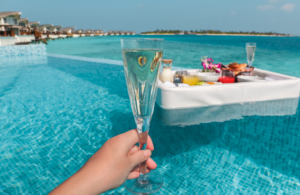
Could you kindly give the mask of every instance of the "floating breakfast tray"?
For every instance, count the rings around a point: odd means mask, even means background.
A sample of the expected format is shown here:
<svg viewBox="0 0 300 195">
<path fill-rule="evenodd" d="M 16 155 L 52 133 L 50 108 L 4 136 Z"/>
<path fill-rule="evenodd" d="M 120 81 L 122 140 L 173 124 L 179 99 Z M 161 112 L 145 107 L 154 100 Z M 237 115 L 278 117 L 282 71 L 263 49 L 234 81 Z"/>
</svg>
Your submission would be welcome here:
<svg viewBox="0 0 300 195">
<path fill-rule="evenodd" d="M 161 109 L 160 113 L 160 117 L 163 122 L 167 125 L 172 126 L 186 126 L 197 125 L 202 123 L 221 122 L 232 120 L 237 120 L 242 119 L 246 116 L 281 116 L 292 115 L 296 114 L 299 102 L 299 98 L 293 98 L 289 99 L 285 99 L 266 101 L 251 102 L 247 103 L 239 104 L 234 104 L 218 106 L 213 106 L 193 108 L 181 109 Z"/>
<path fill-rule="evenodd" d="M 162 108 L 165 109 L 191 108 L 215 105 L 219 105 L 250 102 L 274 100 L 281 99 L 296 98 L 300 96 L 300 78 L 285 75 L 259 69 L 255 69 L 253 73 L 254 76 L 267 77 L 274 80 L 270 81 L 260 82 L 242 82 L 219 85 L 180 87 L 169 87 L 164 85 L 159 79 L 156 103 Z M 192 70 L 186 70 L 189 72 L 198 72 L 197 68 Z M 171 72 L 175 75 L 175 70 Z"/>
</svg>

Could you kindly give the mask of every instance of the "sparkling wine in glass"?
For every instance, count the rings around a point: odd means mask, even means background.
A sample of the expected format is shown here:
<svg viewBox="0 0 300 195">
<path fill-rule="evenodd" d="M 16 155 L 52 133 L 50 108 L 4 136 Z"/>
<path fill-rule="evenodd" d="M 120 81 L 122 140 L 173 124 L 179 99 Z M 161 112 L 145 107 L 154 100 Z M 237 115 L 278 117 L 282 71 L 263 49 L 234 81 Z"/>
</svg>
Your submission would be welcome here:
<svg viewBox="0 0 300 195">
<path fill-rule="evenodd" d="M 251 67 L 252 67 L 252 66 L 254 59 L 256 48 L 256 43 L 246 43 L 246 48 L 247 56 L 248 66 Z"/>
<path fill-rule="evenodd" d="M 121 39 L 121 44 L 125 76 L 132 109 L 136 124 L 139 137 L 139 146 L 141 150 L 146 149 L 147 139 L 150 123 L 154 109 L 157 91 L 158 78 L 163 52 L 163 39 Z M 156 192 L 162 187 L 163 183 L 162 177 L 153 171 L 147 173 L 146 161 L 140 164 L 140 175 L 137 179 L 131 180 L 127 180 L 124 185 L 126 189 L 132 193 L 139 194 L 150 194 Z"/>
</svg>

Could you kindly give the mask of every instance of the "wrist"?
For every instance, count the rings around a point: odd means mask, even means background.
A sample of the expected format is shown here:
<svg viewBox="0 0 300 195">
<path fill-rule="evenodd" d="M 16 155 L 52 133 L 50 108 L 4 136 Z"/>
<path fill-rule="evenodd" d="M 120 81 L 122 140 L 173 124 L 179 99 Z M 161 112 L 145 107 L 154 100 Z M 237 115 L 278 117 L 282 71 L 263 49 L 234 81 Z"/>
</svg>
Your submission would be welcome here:
<svg viewBox="0 0 300 195">
<path fill-rule="evenodd" d="M 91 171 L 84 167 L 81 169 L 61 184 L 48 195 L 58 195 L 62 194 L 69 195 L 80 195 L 84 194 L 85 195 L 89 195 L 100 194 L 110 189 L 106 188 L 105 179 L 102 178 L 97 175 L 97 171 Z"/>
<path fill-rule="evenodd" d="M 95 166 L 91 166 L 89 167 L 84 167 L 77 172 L 74 176 L 75 176 L 77 182 L 76 182 L 78 186 L 81 189 L 78 191 L 85 192 L 81 194 L 85 194 L 91 195 L 95 194 L 99 194 L 111 189 L 109 185 L 108 186 L 109 183 L 107 179 L 107 173 L 105 173 L 105 170 L 93 170 L 90 168 L 95 168 Z M 100 164 L 99 167 L 101 166 Z"/>
</svg>

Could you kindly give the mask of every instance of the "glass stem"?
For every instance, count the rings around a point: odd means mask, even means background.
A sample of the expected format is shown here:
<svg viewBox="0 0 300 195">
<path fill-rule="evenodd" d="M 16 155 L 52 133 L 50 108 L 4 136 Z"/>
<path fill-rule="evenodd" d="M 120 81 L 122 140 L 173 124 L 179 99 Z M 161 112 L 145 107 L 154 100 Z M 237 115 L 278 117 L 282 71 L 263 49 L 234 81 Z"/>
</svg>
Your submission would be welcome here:
<svg viewBox="0 0 300 195">
<path fill-rule="evenodd" d="M 139 146 L 140 150 L 145 150 L 147 146 L 147 140 L 149 129 L 150 121 L 150 117 L 146 117 L 148 118 L 141 119 L 137 119 L 137 128 L 139 139 Z M 141 183 L 147 183 L 149 179 L 147 173 L 147 168 L 146 161 L 145 161 L 140 164 L 140 175 L 138 179 L 138 182 Z"/>
<path fill-rule="evenodd" d="M 248 67 L 252 67 L 253 62 L 248 62 Z"/>
</svg>

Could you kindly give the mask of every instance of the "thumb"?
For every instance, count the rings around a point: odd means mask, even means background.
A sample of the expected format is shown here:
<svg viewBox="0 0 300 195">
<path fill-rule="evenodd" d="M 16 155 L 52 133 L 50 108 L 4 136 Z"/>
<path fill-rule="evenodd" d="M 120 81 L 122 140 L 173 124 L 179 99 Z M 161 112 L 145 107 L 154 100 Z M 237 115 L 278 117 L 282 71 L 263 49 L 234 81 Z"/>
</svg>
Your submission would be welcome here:
<svg viewBox="0 0 300 195">
<path fill-rule="evenodd" d="M 151 150 L 147 149 L 145 150 L 143 150 L 136 152 L 129 156 L 130 161 L 132 164 L 132 166 L 135 166 L 143 162 L 148 159 L 151 155 L 152 154 Z"/>
</svg>

